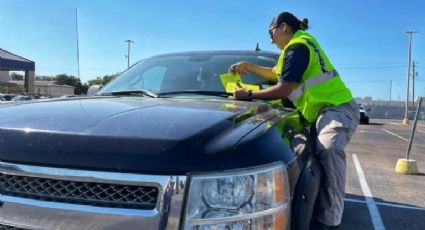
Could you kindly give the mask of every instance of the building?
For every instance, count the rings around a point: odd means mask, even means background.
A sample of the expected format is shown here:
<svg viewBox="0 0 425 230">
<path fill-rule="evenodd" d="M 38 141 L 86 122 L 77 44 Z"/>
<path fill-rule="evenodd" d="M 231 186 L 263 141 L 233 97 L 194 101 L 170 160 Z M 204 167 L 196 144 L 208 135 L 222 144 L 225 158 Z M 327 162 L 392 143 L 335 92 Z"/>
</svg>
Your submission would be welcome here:
<svg viewBox="0 0 425 230">
<path fill-rule="evenodd" d="M 2 79 L 7 80 L 8 78 L 8 71 L 25 71 L 24 82 L 23 87 L 25 92 L 30 93 L 34 93 L 35 67 L 35 62 L 22 57 L 0 48 L 0 71 L 2 71 L 1 75 Z M 5 72 L 7 73 L 7 77 L 5 77 Z M 2 82 L 7 82 L 6 80 Z"/>
<path fill-rule="evenodd" d="M 8 82 L 10 81 L 9 72 L 7 71 L 1 71 L 0 69 L 0 82 Z"/>
<path fill-rule="evenodd" d="M 54 81 L 35 81 L 34 84 L 34 89 L 33 94 L 43 96 L 49 96 L 56 97 L 64 95 L 74 95 L 74 91 L 75 87 L 67 85 L 59 85 Z M 10 81 L 10 83 L 14 83 L 18 85 L 19 86 L 23 87 L 24 83 L 24 81 Z"/>
</svg>

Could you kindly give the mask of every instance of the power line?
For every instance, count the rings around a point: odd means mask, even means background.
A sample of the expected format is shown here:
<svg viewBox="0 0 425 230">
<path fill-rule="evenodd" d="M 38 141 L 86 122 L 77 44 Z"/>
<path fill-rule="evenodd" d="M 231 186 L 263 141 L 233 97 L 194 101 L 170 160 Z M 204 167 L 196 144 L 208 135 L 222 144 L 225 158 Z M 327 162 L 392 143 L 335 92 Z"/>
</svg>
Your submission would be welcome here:
<svg viewBox="0 0 425 230">
<path fill-rule="evenodd" d="M 404 68 L 407 66 L 405 65 L 403 66 L 377 66 L 371 67 L 373 66 L 368 67 L 364 66 L 366 67 L 360 67 L 362 66 L 357 67 L 351 66 L 343 67 L 345 66 L 335 66 L 339 69 L 367 69 L 365 70 L 370 69 L 399 69 Z"/>
<path fill-rule="evenodd" d="M 349 83 L 379 83 L 392 81 L 395 82 L 405 82 L 405 80 L 393 80 L 390 79 L 386 80 L 357 80 L 359 81 L 355 80 L 355 81 L 344 80 L 344 82 Z M 415 81 L 425 82 L 425 78 L 418 79 L 418 77 L 416 77 Z"/>
</svg>

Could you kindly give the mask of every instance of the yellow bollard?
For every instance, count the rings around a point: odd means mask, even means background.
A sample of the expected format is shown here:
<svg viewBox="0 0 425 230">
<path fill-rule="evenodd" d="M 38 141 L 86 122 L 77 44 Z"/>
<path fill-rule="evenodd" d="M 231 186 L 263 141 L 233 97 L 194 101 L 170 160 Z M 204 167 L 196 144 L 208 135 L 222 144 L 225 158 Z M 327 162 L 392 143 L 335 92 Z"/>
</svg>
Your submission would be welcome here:
<svg viewBox="0 0 425 230">
<path fill-rule="evenodd" d="M 404 118 L 402 123 L 404 124 L 402 125 L 409 125 L 409 119 Z"/>
<path fill-rule="evenodd" d="M 406 174 L 418 174 L 418 170 L 416 161 L 412 159 L 408 159 L 403 158 L 399 159 L 398 160 L 395 169 L 396 172 Z"/>
</svg>

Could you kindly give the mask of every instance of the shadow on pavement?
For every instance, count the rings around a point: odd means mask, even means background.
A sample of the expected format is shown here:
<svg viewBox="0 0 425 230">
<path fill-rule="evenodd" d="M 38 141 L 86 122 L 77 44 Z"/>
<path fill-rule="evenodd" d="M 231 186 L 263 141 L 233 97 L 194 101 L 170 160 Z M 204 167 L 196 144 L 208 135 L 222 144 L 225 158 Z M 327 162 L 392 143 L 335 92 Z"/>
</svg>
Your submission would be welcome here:
<svg viewBox="0 0 425 230">
<path fill-rule="evenodd" d="M 371 123 L 368 124 L 370 125 L 372 125 L 379 126 L 377 125 L 381 126 L 385 124 L 381 123 L 375 123 L 371 122 Z"/>
</svg>

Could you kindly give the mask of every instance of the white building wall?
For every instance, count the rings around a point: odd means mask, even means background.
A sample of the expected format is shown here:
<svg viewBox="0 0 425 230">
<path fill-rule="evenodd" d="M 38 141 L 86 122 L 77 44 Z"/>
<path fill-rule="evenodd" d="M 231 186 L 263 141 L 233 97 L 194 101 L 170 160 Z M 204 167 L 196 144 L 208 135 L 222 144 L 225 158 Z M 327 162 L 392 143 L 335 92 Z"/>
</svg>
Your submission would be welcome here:
<svg viewBox="0 0 425 230">
<path fill-rule="evenodd" d="M 74 88 L 68 87 L 53 86 L 51 87 L 51 91 L 50 95 L 55 96 L 70 95 L 74 95 Z"/>
<path fill-rule="evenodd" d="M 0 71 L 0 82 L 8 82 L 10 81 L 9 72 L 10 71 Z"/>
<path fill-rule="evenodd" d="M 55 96 L 70 95 L 74 95 L 74 88 L 72 87 L 57 86 L 47 85 L 49 86 L 43 85 L 35 85 L 34 90 L 34 94 L 42 95 L 47 96 Z"/>
</svg>

